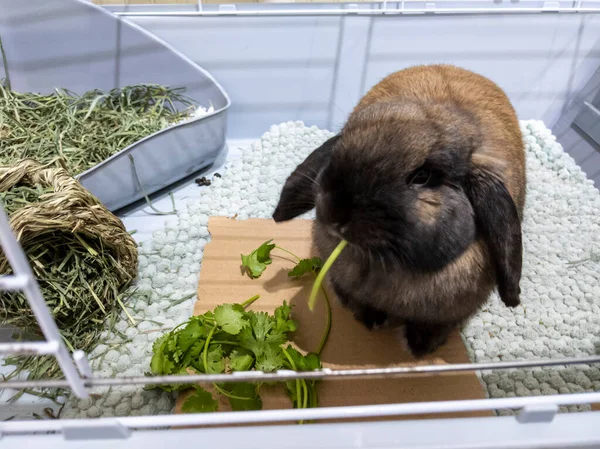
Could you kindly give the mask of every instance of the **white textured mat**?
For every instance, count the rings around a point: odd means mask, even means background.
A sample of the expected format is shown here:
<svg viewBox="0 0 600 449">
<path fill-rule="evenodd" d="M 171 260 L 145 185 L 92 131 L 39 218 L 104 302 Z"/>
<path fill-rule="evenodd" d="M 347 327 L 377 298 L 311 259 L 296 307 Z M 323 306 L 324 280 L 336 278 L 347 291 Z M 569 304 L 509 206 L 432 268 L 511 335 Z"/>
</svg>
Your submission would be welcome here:
<svg viewBox="0 0 600 449">
<path fill-rule="evenodd" d="M 600 345 L 600 264 L 592 251 L 600 238 L 600 194 L 540 121 L 522 121 L 527 148 L 528 194 L 524 225 L 525 247 L 522 306 L 513 310 L 503 306 L 495 294 L 486 306 L 462 332 L 473 360 L 479 362 L 529 358 L 558 357 L 594 354 Z M 140 246 L 140 270 L 137 292 L 128 304 L 139 324 L 133 329 L 124 318 L 117 327 L 128 339 L 108 334 L 109 344 L 100 346 L 93 355 L 105 354 L 93 360 L 93 368 L 100 376 L 141 375 L 148 370 L 152 342 L 163 332 L 190 317 L 195 296 L 173 306 L 176 300 L 195 294 L 203 248 L 209 238 L 207 227 L 209 215 L 269 218 L 277 202 L 281 186 L 296 165 L 332 134 L 314 127 L 305 127 L 300 121 L 273 126 L 260 140 L 244 150 L 241 158 L 229 162 L 222 172 L 223 178 L 214 180 L 211 187 L 199 190 L 200 198 L 195 199 L 149 241 Z M 600 371 L 598 367 L 574 366 L 573 367 L 488 373 L 482 376 L 491 397 L 575 392 L 600 390 Z M 74 399 L 68 404 L 63 415 L 69 417 L 90 417 L 120 415 L 143 415 L 169 412 L 175 404 L 171 395 L 128 387 L 93 390 L 100 396 L 81 401 Z M 590 259 L 580 265 L 569 266 L 568 261 Z"/>
</svg>

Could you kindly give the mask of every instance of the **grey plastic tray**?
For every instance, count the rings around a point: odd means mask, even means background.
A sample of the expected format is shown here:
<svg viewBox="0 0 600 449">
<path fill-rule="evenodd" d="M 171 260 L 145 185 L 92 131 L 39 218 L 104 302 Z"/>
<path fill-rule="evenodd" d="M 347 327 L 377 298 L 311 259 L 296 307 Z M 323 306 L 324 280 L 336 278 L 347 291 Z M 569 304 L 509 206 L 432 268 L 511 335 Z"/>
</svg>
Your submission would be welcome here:
<svg viewBox="0 0 600 449">
<path fill-rule="evenodd" d="M 119 209 L 143 198 L 143 191 L 149 194 L 156 192 L 213 163 L 224 146 L 227 127 L 227 111 L 231 103 L 228 95 L 210 74 L 166 43 L 136 25 L 121 19 L 107 11 L 83 0 L 0 0 L 0 30 L 6 53 L 13 90 L 47 93 L 58 87 L 81 93 L 93 89 L 105 90 L 140 83 L 152 83 L 185 88 L 184 94 L 203 106 L 214 105 L 214 113 L 157 132 L 125 148 L 105 161 L 77 176 L 81 183 L 94 194 L 112 211 Z M 129 155 L 133 156 L 141 185 L 137 180 Z"/>
</svg>

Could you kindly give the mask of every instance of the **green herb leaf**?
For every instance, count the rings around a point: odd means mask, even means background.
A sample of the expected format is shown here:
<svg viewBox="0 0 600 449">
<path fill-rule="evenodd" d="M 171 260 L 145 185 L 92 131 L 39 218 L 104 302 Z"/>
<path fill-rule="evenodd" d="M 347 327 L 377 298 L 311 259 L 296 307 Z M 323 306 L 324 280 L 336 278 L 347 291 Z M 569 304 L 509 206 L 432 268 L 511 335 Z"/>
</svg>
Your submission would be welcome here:
<svg viewBox="0 0 600 449">
<path fill-rule="evenodd" d="M 257 341 L 261 342 L 264 341 L 267 335 L 272 328 L 273 327 L 273 323 L 269 316 L 267 312 L 257 312 L 252 315 L 251 320 L 253 331 Z"/>
<path fill-rule="evenodd" d="M 275 244 L 271 244 L 272 239 L 270 240 L 265 242 L 256 250 L 257 256 L 257 260 L 264 263 L 269 264 L 271 263 L 270 253 L 276 246 Z"/>
<path fill-rule="evenodd" d="M 174 372 L 175 372 L 176 368 L 175 364 L 172 361 L 165 357 L 162 361 L 162 370 L 163 374 L 170 374 Z"/>
<path fill-rule="evenodd" d="M 192 346 L 186 353 L 181 363 L 182 367 L 186 367 L 191 365 L 193 360 L 197 360 L 197 359 L 201 358 L 202 353 L 204 348 L 205 340 L 200 340 L 195 343 Z"/>
<path fill-rule="evenodd" d="M 285 350 L 292 360 L 294 364 L 296 371 L 309 371 L 321 369 L 322 367 L 319 357 L 315 353 L 310 353 L 305 356 L 298 351 L 290 345 L 288 345 Z M 286 359 L 284 363 L 285 368 L 290 369 L 294 369 L 288 360 Z"/>
<path fill-rule="evenodd" d="M 259 371 L 267 372 L 271 372 L 275 371 L 284 367 L 284 357 L 281 349 L 279 344 L 269 344 L 264 346 L 263 350 L 260 356 L 257 357 L 255 368 Z"/>
<path fill-rule="evenodd" d="M 240 347 L 250 351 L 256 356 L 262 354 L 265 343 L 257 340 L 253 332 L 253 327 L 246 327 L 241 330 L 238 336 L 239 344 Z"/>
<path fill-rule="evenodd" d="M 248 354 L 241 353 L 237 350 L 233 350 L 229 358 L 229 365 L 232 371 L 245 371 L 249 370 L 254 362 L 254 358 Z"/>
<path fill-rule="evenodd" d="M 242 265 L 246 270 L 246 271 L 251 278 L 258 278 L 266 268 L 266 266 L 272 263 L 270 254 L 276 245 L 269 243 L 273 240 L 268 240 L 248 255 L 241 255 Z"/>
<path fill-rule="evenodd" d="M 208 355 L 207 360 L 208 366 L 204 372 L 207 374 L 217 374 L 225 372 L 225 363 L 223 359 L 223 351 L 220 345 L 217 345 L 213 347 L 209 347 Z"/>
<path fill-rule="evenodd" d="M 161 375 L 164 374 L 168 374 L 171 372 L 165 372 L 163 368 L 165 356 L 164 351 L 171 334 L 165 334 L 156 340 L 153 345 L 153 355 L 151 360 L 150 367 L 152 373 Z"/>
<path fill-rule="evenodd" d="M 235 383 L 226 385 L 224 389 L 231 395 L 228 398 L 233 411 L 237 411 L 262 410 L 262 401 L 258 393 L 258 389 L 256 385 L 251 383 L 247 383 Z"/>
<path fill-rule="evenodd" d="M 278 307 L 274 312 L 275 323 L 275 329 L 279 332 L 283 333 L 290 332 L 294 332 L 297 328 L 297 323 L 290 318 L 292 307 L 284 301 L 282 306 Z"/>
<path fill-rule="evenodd" d="M 204 413 L 217 411 L 218 403 L 209 392 L 198 386 L 195 386 L 196 390 L 192 395 L 188 396 L 182 405 L 182 411 L 185 413 Z"/>
<path fill-rule="evenodd" d="M 242 329 L 238 337 L 238 340 L 241 347 L 250 351 L 254 354 L 258 361 L 264 354 L 268 346 L 284 344 L 287 340 L 286 332 L 295 330 L 298 326 L 293 320 L 289 319 L 289 314 L 292 308 L 285 303 L 275 311 L 275 315 L 271 316 L 265 312 L 246 312 L 250 317 L 250 327 Z M 272 365 L 267 362 L 267 366 Z"/>
<path fill-rule="evenodd" d="M 318 355 L 314 353 L 310 353 L 305 356 L 304 357 L 306 369 L 307 370 L 311 371 L 318 370 L 322 369 L 322 365 L 320 359 Z"/>
<path fill-rule="evenodd" d="M 241 329 L 245 327 L 249 324 L 245 317 L 245 310 L 240 304 L 225 304 L 217 307 L 214 311 L 215 320 L 220 327 L 226 332 L 232 335 L 237 335 Z"/>
<path fill-rule="evenodd" d="M 187 352 L 197 341 L 203 337 L 206 337 L 206 330 L 202 321 L 197 318 L 199 317 L 193 317 L 185 327 L 181 331 L 179 334 L 176 342 L 178 347 L 181 351 L 183 353 Z"/>
<path fill-rule="evenodd" d="M 314 258 L 300 260 L 293 269 L 288 272 L 288 276 L 297 278 L 301 277 L 307 273 L 318 273 L 322 266 L 322 260 L 318 257 L 312 257 Z"/>
</svg>

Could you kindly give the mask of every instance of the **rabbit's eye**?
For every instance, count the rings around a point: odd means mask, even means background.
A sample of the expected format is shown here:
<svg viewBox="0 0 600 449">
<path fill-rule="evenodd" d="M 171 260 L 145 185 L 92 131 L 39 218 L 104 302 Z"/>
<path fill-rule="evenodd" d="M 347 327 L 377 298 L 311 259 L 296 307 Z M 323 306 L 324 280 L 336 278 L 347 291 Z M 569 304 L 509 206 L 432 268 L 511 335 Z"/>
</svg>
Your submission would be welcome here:
<svg viewBox="0 0 600 449">
<path fill-rule="evenodd" d="M 419 185 L 423 186 L 428 184 L 430 181 L 432 177 L 432 172 L 428 170 L 424 169 L 420 169 L 414 176 L 411 181 L 411 184 L 415 185 Z"/>
</svg>

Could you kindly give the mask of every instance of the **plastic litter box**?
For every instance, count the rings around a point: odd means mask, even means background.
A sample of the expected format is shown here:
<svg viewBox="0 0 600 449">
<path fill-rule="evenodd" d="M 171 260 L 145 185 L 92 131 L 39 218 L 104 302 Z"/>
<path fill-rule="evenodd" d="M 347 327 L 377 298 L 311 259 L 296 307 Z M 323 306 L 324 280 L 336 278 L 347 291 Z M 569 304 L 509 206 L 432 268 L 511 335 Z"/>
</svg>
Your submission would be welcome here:
<svg viewBox="0 0 600 449">
<path fill-rule="evenodd" d="M 169 127 L 148 136 L 125 148 L 101 163 L 77 176 L 81 183 L 113 211 L 119 209 L 143 198 L 145 193 L 150 194 L 158 191 L 213 163 L 224 146 L 227 127 L 227 111 L 231 103 L 228 95 L 210 74 L 178 51 L 138 26 L 128 22 L 97 6 L 82 0 L 0 0 L 0 27 L 13 89 L 18 91 L 48 93 L 57 88 L 66 88 L 79 94 L 92 89 L 108 90 L 140 83 L 152 83 L 185 88 L 184 94 L 206 109 L 212 104 L 214 112 Z"/>
</svg>

